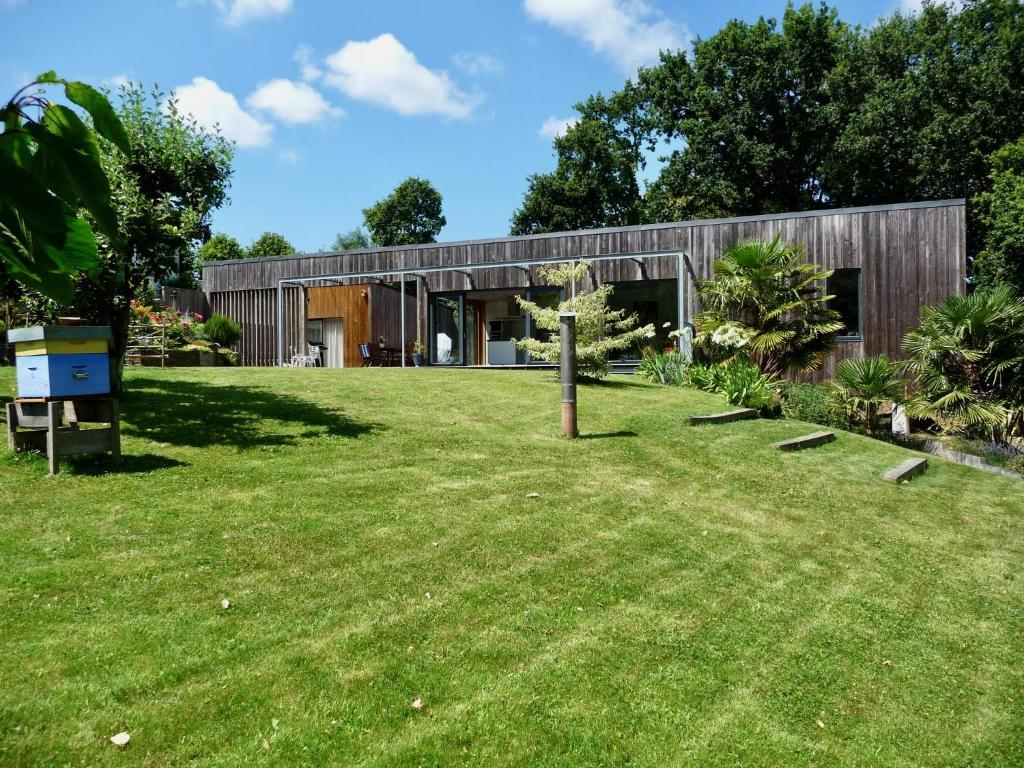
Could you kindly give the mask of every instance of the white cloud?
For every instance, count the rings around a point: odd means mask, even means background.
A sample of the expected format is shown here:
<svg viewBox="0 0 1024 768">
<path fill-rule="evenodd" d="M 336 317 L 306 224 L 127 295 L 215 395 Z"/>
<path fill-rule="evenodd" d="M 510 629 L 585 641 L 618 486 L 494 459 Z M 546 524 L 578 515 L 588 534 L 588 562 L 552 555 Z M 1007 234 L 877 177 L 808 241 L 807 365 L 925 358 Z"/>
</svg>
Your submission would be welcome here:
<svg viewBox="0 0 1024 768">
<path fill-rule="evenodd" d="M 419 62 L 414 54 L 389 32 L 365 42 L 350 41 L 326 59 L 328 68 L 324 76 L 325 82 L 338 88 L 353 98 L 386 107 L 404 115 L 438 114 L 458 119 L 468 119 L 481 100 L 462 92 L 443 70 L 430 70 Z"/>
<path fill-rule="evenodd" d="M 299 64 L 302 79 L 306 81 L 314 81 L 318 80 L 322 77 L 323 73 L 322 69 L 314 63 L 313 49 L 308 44 L 302 44 L 296 50 L 293 56 L 294 60 Z"/>
<path fill-rule="evenodd" d="M 552 140 L 564 134 L 566 130 L 576 123 L 578 119 L 577 117 L 558 118 L 553 116 L 546 119 L 542 124 L 539 130 L 541 136 Z"/>
<path fill-rule="evenodd" d="M 282 164 L 290 166 L 295 165 L 300 160 L 301 156 L 297 150 L 290 148 L 285 148 L 280 151 L 278 158 Z"/>
<path fill-rule="evenodd" d="M 174 91 L 181 112 L 193 115 L 200 124 L 211 128 L 218 124 L 224 136 L 236 142 L 239 147 L 264 147 L 270 144 L 273 130 L 273 126 L 260 120 L 242 108 L 233 94 L 223 90 L 213 81 L 203 77 L 195 77 L 190 84 L 177 87 Z"/>
<path fill-rule="evenodd" d="M 306 83 L 295 82 L 287 79 L 278 78 L 262 84 L 246 99 L 249 107 L 267 112 L 279 120 L 293 124 L 318 122 L 326 118 L 343 116 L 344 112 L 328 103 L 319 92 Z"/>
<path fill-rule="evenodd" d="M 459 52 L 452 56 L 452 61 L 455 66 L 469 75 L 475 77 L 489 75 L 498 75 L 504 73 L 504 64 L 500 59 L 487 54 L 467 52 Z"/>
<path fill-rule="evenodd" d="M 596 52 L 610 59 L 626 72 L 631 74 L 639 66 L 657 63 L 659 50 L 683 48 L 689 35 L 685 27 L 669 20 L 642 0 L 524 0 L 525 9 L 529 15 L 583 40 Z"/>
<path fill-rule="evenodd" d="M 102 85 L 107 87 L 114 91 L 118 91 L 120 88 L 129 84 L 132 80 L 125 74 L 119 73 L 107 78 L 102 81 Z"/>
<path fill-rule="evenodd" d="M 230 26 L 238 26 L 248 22 L 283 15 L 291 10 L 294 0 L 213 0 L 215 6 L 220 13 L 223 20 Z"/>
</svg>

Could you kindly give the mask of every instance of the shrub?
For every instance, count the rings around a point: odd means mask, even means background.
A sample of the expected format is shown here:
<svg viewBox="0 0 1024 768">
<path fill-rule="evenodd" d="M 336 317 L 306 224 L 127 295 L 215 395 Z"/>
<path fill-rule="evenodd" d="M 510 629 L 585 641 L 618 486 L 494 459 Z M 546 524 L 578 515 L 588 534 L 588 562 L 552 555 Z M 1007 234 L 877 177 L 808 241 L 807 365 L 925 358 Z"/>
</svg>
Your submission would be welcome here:
<svg viewBox="0 0 1024 768">
<path fill-rule="evenodd" d="M 883 356 L 844 360 L 836 367 L 835 378 L 827 383 L 826 388 L 829 398 L 836 410 L 846 413 L 851 422 L 861 425 L 865 434 L 871 435 L 877 431 L 880 408 L 891 402 L 902 404 L 905 400 L 906 385 L 901 374 L 900 367 Z"/>
<path fill-rule="evenodd" d="M 779 390 L 782 412 L 785 417 L 834 428 L 849 429 L 850 423 L 845 413 L 836 407 L 824 386 L 786 381 L 781 383 Z"/>
<path fill-rule="evenodd" d="M 1005 467 L 1011 471 L 1022 474 L 1024 474 L 1024 454 L 1019 454 L 1007 460 Z"/>
<path fill-rule="evenodd" d="M 686 380 L 688 384 L 699 389 L 723 395 L 733 405 L 765 411 L 770 410 L 777 402 L 776 394 L 777 384 L 754 364 L 742 362 L 733 362 L 728 364 L 708 365 L 696 363 L 689 367 L 686 374 Z"/>
<path fill-rule="evenodd" d="M 636 370 L 637 375 L 650 381 L 668 386 L 683 386 L 686 382 L 686 375 L 688 364 L 678 351 L 660 353 L 652 352 L 645 354 Z"/>
<path fill-rule="evenodd" d="M 986 435 L 1003 441 L 1017 430 L 1024 429 L 1024 298 L 1015 297 L 1007 287 L 952 297 L 933 308 L 924 308 L 920 326 L 907 332 L 902 346 L 910 356 L 906 367 L 916 378 L 918 392 L 907 408 L 912 415 L 933 419 L 944 432 L 957 435 Z"/>
<path fill-rule="evenodd" d="M 238 342 L 241 337 L 241 329 L 239 325 L 226 316 L 214 313 L 204 324 L 203 329 L 205 337 L 208 341 L 228 348 Z"/>
</svg>

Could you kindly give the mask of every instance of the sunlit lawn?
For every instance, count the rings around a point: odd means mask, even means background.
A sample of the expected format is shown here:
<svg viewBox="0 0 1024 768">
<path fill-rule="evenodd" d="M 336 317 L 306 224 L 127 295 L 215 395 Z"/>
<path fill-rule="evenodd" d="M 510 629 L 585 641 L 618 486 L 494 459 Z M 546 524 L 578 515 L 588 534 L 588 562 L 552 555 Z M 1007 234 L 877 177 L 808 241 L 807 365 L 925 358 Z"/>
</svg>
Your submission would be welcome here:
<svg viewBox="0 0 1024 768">
<path fill-rule="evenodd" d="M 780 454 L 768 444 L 812 429 L 780 419 L 690 429 L 684 417 L 722 409 L 717 397 L 622 379 L 580 389 L 582 440 L 570 442 L 557 435 L 559 389 L 547 373 L 420 370 L 150 369 L 132 372 L 123 406 L 125 465 L 109 474 L 101 460 L 76 461 L 48 480 L 43 459 L 0 453 L 0 765 L 539 765 L 1004 766 L 1024 763 L 1024 483 L 933 460 L 926 475 L 900 487 L 878 477 L 909 454 L 901 449 L 842 432 L 835 443 L 799 454 Z M 13 396 L 11 369 L 2 369 L 0 395 Z M 124 751 L 108 742 L 120 730 L 132 735 Z"/>
</svg>

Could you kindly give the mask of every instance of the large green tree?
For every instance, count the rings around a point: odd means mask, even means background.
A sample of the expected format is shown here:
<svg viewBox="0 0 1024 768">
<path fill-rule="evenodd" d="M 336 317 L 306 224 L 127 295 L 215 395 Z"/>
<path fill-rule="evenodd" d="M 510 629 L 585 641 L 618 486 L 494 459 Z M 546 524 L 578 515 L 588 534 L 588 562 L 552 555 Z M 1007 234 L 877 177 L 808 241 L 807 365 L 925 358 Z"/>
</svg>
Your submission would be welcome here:
<svg viewBox="0 0 1024 768">
<path fill-rule="evenodd" d="M 978 195 L 974 201 L 977 218 L 984 230 L 980 252 L 975 260 L 974 277 L 978 287 L 992 288 L 1000 284 L 1006 284 L 1012 287 L 1018 295 L 1024 296 L 1024 139 L 1004 146 L 992 156 L 991 189 Z"/>
<path fill-rule="evenodd" d="M 290 254 L 296 251 L 294 247 L 283 235 L 273 232 L 264 232 L 257 238 L 253 242 L 245 251 L 245 258 L 267 258 Z"/>
<path fill-rule="evenodd" d="M 661 65 L 639 72 L 639 87 L 649 95 L 651 123 L 660 138 L 677 146 L 646 196 L 644 218 L 650 222 L 729 214 L 752 214 L 810 209 L 826 205 L 830 198 L 821 170 L 838 130 L 828 109 L 831 99 L 828 74 L 852 50 L 857 34 L 827 6 L 787 7 L 780 26 L 775 20 L 762 18 L 753 23 L 733 20 L 711 37 L 694 42 L 692 58 L 686 51 L 662 53 Z"/>
<path fill-rule="evenodd" d="M 95 275 L 83 275 L 78 281 L 71 310 L 97 324 L 111 325 L 113 332 L 112 361 L 112 385 L 119 390 L 130 319 L 130 302 L 146 280 L 151 277 L 159 281 L 193 270 L 190 261 L 197 245 L 210 237 L 210 215 L 226 201 L 231 174 L 232 145 L 218 133 L 208 131 L 178 110 L 175 99 L 154 88 L 149 94 L 140 84 L 132 83 L 121 88 L 118 114 L 128 136 L 128 152 L 124 152 L 108 141 L 100 145 L 103 166 L 110 185 L 117 222 L 117 238 L 98 237 L 99 269 Z"/>
<path fill-rule="evenodd" d="M 637 174 L 645 165 L 644 148 L 650 142 L 651 132 L 640 91 L 628 83 L 623 89 L 608 98 L 596 94 L 577 106 L 578 119 L 553 141 L 558 160 L 554 172 L 530 175 L 522 206 L 512 216 L 511 233 L 516 235 L 634 224 L 640 222 L 640 193 Z"/>
<path fill-rule="evenodd" d="M 399 184 L 391 194 L 363 211 L 365 224 L 374 243 L 381 246 L 411 245 L 436 242 L 437 236 L 447 222 L 442 211 L 442 195 L 427 179 L 410 177 Z"/>
</svg>

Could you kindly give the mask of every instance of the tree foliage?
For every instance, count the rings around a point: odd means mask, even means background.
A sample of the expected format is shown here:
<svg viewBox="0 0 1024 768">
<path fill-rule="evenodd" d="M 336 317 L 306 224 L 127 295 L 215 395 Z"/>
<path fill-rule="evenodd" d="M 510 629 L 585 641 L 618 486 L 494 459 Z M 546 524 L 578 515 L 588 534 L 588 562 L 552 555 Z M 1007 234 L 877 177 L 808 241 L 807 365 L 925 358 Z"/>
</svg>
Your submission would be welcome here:
<svg viewBox="0 0 1024 768">
<path fill-rule="evenodd" d="M 374 243 L 381 246 L 411 245 L 436 242 L 437 236 L 447 222 L 442 211 L 442 195 L 427 179 L 411 177 L 403 181 L 386 198 L 363 210 L 365 224 Z"/>
<path fill-rule="evenodd" d="M 610 353 L 627 349 L 644 339 L 655 336 L 654 326 L 650 324 L 638 328 L 637 314 L 627 315 L 624 309 L 609 309 L 608 299 L 613 291 L 612 285 L 604 284 L 593 291 L 579 292 L 573 297 L 560 301 L 557 308 L 546 307 L 518 296 L 516 300 L 522 308 L 530 313 L 532 323 L 538 329 L 551 332 L 550 339 L 526 338 L 515 341 L 518 348 L 541 360 L 558 362 L 560 358 L 559 312 L 576 312 L 576 346 L 578 370 L 581 376 L 598 379 L 607 375 L 610 369 L 608 357 Z M 587 276 L 590 266 L 586 261 L 541 269 L 541 276 L 548 284 L 559 286 L 567 293 L 574 282 L 578 283 Z"/>
<path fill-rule="evenodd" d="M 834 336 L 843 326 L 838 313 L 828 308 L 829 296 L 823 295 L 821 285 L 832 273 L 806 261 L 806 255 L 800 246 L 785 244 L 777 237 L 772 241 L 750 240 L 728 247 L 714 266 L 714 278 L 703 283 L 699 290 L 702 311 L 694 317 L 698 331 L 694 343 L 717 359 L 749 359 L 770 376 L 813 370 L 821 364 L 834 345 Z"/>
<path fill-rule="evenodd" d="M 52 71 L 43 74 L 19 91 L 0 111 L 0 254 L 7 276 L 56 300 L 67 301 L 73 295 L 74 278 L 80 271 L 96 275 L 98 258 L 96 239 L 91 225 L 79 212 L 85 211 L 98 231 L 115 243 L 119 237 L 117 217 L 111 202 L 111 188 L 101 166 L 101 150 L 97 134 L 119 152 L 128 152 L 129 146 L 125 130 L 105 96 L 85 83 L 63 80 Z M 92 118 L 90 127 L 72 109 L 45 97 L 43 87 L 62 85 L 66 99 L 81 108 Z"/>
<path fill-rule="evenodd" d="M 199 266 L 208 262 L 241 259 L 246 257 L 246 252 L 235 237 L 222 233 L 215 234 L 200 246 L 198 250 Z"/>
<path fill-rule="evenodd" d="M 1014 297 L 1010 288 L 1004 285 L 993 290 L 953 296 L 936 307 L 923 309 L 920 325 L 906 334 L 902 345 L 909 356 L 907 368 L 916 378 L 917 394 L 907 407 L 910 414 L 932 419 L 945 431 L 960 435 L 982 430 L 997 438 L 1024 429 L 1024 298 Z"/>
<path fill-rule="evenodd" d="M 658 66 L 642 69 L 618 91 L 582 102 L 578 124 L 554 141 L 558 162 L 553 172 L 531 176 L 522 205 L 513 218 L 513 232 L 520 233 L 960 197 L 996 192 L 990 159 L 996 150 L 1024 138 L 1024 4 L 1017 0 L 970 0 L 952 5 L 926 3 L 918 14 L 897 12 L 865 29 L 845 23 L 828 5 L 788 7 L 780 20 L 731 21 L 716 33 L 694 43 L 692 51 L 665 51 Z M 968 252 L 972 260 L 986 242 L 993 219 L 974 215 L 985 207 L 969 207 Z M 667 146 L 669 150 L 655 178 L 641 191 L 639 180 L 647 153 Z M 979 263 L 979 278 L 991 280 Z"/>
<path fill-rule="evenodd" d="M 366 231 L 361 227 L 356 227 L 346 232 L 337 234 L 330 248 L 333 251 L 354 250 L 368 248 L 372 245 L 370 238 Z"/>
<path fill-rule="evenodd" d="M 210 237 L 209 225 L 211 213 L 226 201 L 231 174 L 232 145 L 218 133 L 211 133 L 178 111 L 176 101 L 155 88 L 148 94 L 140 84 L 132 83 L 121 88 L 118 115 L 128 137 L 128 153 L 111 142 L 100 142 L 101 164 L 108 180 L 117 221 L 116 237 L 98 237 L 99 266 L 95 273 L 79 277 L 73 299 L 67 309 L 95 323 L 112 326 L 112 386 L 119 389 L 133 296 L 150 277 L 160 281 L 193 271 L 191 259 L 197 245 Z"/>
<path fill-rule="evenodd" d="M 555 172 L 530 176 L 523 204 L 513 215 L 510 233 L 517 235 L 634 224 L 640 221 L 640 196 L 637 175 L 645 163 L 643 151 L 650 132 L 645 122 L 645 113 L 640 107 L 640 91 L 627 84 L 623 90 L 608 98 L 596 94 L 575 107 L 580 117 L 553 141 L 558 160 Z"/>
<path fill-rule="evenodd" d="M 974 273 L 976 285 L 985 288 L 992 288 L 1000 284 L 1010 285 L 1019 296 L 1024 296 L 1024 138 L 1002 148 L 992 155 L 990 179 L 991 189 L 978 195 L 974 201 L 978 219 L 984 230 L 981 250 L 975 260 Z"/>
<path fill-rule="evenodd" d="M 263 233 L 252 242 L 245 252 L 245 258 L 268 258 L 295 253 L 296 249 L 284 236 L 278 233 L 268 231 Z"/>
</svg>

